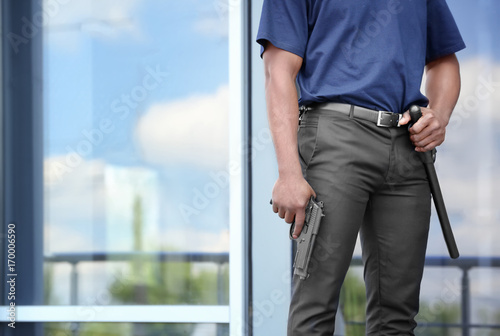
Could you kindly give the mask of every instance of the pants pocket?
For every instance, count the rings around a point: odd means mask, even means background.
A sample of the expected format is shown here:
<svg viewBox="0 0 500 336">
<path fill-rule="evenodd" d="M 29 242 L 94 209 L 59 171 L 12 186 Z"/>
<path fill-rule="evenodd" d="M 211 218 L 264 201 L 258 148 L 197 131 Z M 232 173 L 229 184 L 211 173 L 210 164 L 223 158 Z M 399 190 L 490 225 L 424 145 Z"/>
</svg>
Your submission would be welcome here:
<svg viewBox="0 0 500 336">
<path fill-rule="evenodd" d="M 307 118 L 301 121 L 301 123 L 299 126 L 297 136 L 298 150 L 299 158 L 304 169 L 307 169 L 313 159 L 314 155 L 317 151 L 319 134 L 319 129 L 321 124 L 320 120 L 320 116 L 313 118 Z"/>
</svg>

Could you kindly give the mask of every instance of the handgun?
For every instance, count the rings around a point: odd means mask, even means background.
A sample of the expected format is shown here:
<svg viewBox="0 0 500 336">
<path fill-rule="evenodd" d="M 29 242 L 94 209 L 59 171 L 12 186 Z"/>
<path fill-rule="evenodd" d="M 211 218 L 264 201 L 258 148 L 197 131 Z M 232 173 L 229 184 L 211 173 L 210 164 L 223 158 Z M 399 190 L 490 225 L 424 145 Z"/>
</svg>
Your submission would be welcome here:
<svg viewBox="0 0 500 336">
<path fill-rule="evenodd" d="M 293 265 L 295 274 L 299 275 L 301 280 L 306 279 L 309 275 L 308 268 L 315 242 L 320 226 L 321 220 L 324 215 L 323 210 L 323 201 L 316 201 L 312 195 L 305 209 L 305 216 L 304 225 L 298 239 L 293 239 L 292 235 L 295 225 L 295 220 L 291 225 L 289 234 L 289 238 L 296 241 L 296 247 L 297 251 L 295 257 Z"/>
</svg>

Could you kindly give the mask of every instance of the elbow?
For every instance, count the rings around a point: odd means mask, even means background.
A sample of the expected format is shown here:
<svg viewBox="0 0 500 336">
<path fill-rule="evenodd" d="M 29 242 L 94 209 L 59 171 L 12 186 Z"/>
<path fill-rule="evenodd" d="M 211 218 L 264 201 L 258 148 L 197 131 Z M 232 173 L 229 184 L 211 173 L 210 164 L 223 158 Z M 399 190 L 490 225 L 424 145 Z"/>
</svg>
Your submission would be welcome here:
<svg viewBox="0 0 500 336">
<path fill-rule="evenodd" d="M 265 82 L 266 86 L 273 85 L 282 85 L 286 83 L 295 83 L 298 72 L 286 70 L 279 66 L 274 66 L 268 65 L 270 66 L 265 66 L 264 70 L 265 74 Z"/>
</svg>

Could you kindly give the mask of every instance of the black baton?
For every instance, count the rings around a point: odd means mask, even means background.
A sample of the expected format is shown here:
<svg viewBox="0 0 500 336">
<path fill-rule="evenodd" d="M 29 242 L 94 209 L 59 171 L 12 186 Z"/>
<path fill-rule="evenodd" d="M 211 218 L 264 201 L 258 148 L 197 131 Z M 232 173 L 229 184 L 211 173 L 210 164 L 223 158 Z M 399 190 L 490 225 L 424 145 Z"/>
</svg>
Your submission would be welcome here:
<svg viewBox="0 0 500 336">
<path fill-rule="evenodd" d="M 435 169 L 433 155 L 432 151 L 428 151 L 424 152 L 418 152 L 420 158 L 424 165 L 427 175 L 432 195 L 446 244 L 451 258 L 455 259 L 459 257 L 459 253 L 451 227 L 444 201 Z M 409 110 L 411 118 L 411 122 L 410 127 L 417 122 L 422 115 L 420 107 L 416 105 L 412 105 Z"/>
</svg>

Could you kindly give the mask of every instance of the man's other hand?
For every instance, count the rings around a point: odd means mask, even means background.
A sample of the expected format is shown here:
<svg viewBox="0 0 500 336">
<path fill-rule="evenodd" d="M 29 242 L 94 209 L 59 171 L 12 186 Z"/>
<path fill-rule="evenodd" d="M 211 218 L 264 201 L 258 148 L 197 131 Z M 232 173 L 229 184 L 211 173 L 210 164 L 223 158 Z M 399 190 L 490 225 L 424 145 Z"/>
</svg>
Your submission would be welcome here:
<svg viewBox="0 0 500 336">
<path fill-rule="evenodd" d="M 449 121 L 447 116 L 444 116 L 438 112 L 429 108 L 421 107 L 422 117 L 409 129 L 410 135 L 410 139 L 416 148 L 414 149 L 419 152 L 425 152 L 433 149 L 443 143 L 445 139 L 446 127 Z M 409 111 L 405 111 L 399 125 L 407 125 L 411 120 Z"/>
</svg>

